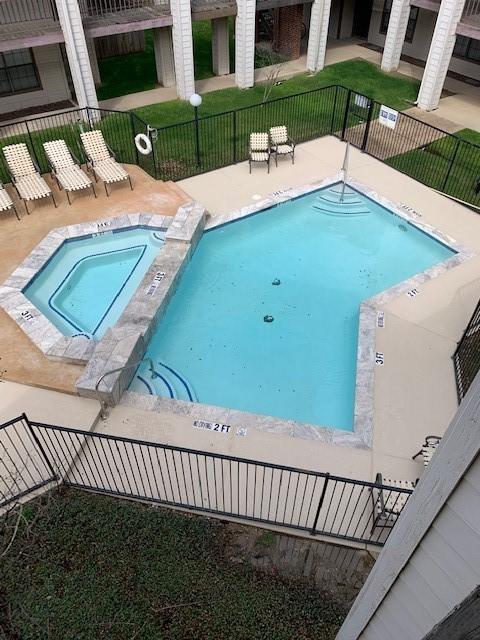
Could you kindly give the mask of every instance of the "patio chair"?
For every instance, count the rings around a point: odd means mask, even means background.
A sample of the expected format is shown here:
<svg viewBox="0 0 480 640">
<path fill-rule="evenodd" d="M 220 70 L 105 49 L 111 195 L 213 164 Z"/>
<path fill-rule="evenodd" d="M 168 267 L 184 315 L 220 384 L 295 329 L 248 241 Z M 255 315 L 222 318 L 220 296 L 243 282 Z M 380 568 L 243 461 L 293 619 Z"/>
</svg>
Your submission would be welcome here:
<svg viewBox="0 0 480 640">
<path fill-rule="evenodd" d="M 250 133 L 249 156 L 249 173 L 251 173 L 252 166 L 252 162 L 266 162 L 268 174 L 269 173 L 270 163 L 270 150 L 269 137 L 268 133 L 260 133 Z"/>
<path fill-rule="evenodd" d="M 100 130 L 93 130 L 80 134 L 82 145 L 87 158 L 87 165 L 92 171 L 96 182 L 99 179 L 103 181 L 107 198 L 109 195 L 107 185 L 125 180 L 129 181 L 131 189 L 133 190 L 131 178 L 125 169 L 116 161 L 114 152 L 108 146 Z"/>
<path fill-rule="evenodd" d="M 373 513 L 373 522 L 371 532 L 373 532 L 378 525 L 381 529 L 392 528 L 403 509 L 410 495 L 418 481 L 384 479 L 381 473 L 377 473 L 375 483 L 381 485 L 388 485 L 384 488 L 378 488 L 372 487 Z M 394 489 L 405 490 L 410 491 L 397 491 Z"/>
<path fill-rule="evenodd" d="M 43 144 L 44 149 L 51 169 L 52 175 L 56 180 L 59 188 L 65 190 L 69 204 L 71 206 L 70 192 L 91 188 L 96 198 L 95 189 L 92 180 L 80 169 L 80 163 L 73 155 L 67 146 L 65 140 L 55 140 Z"/>
<path fill-rule="evenodd" d="M 31 158 L 27 145 L 23 143 L 8 145 L 3 148 L 3 152 L 11 178 L 13 184 L 19 196 L 24 202 L 27 213 L 29 213 L 27 202 L 41 199 L 47 197 L 51 197 L 55 207 L 57 206 L 51 189 L 42 176 L 38 167 Z"/>
<path fill-rule="evenodd" d="M 292 159 L 292 164 L 294 164 L 295 148 L 295 143 L 288 135 L 287 126 L 276 126 L 269 129 L 269 133 L 272 152 L 274 154 L 276 166 L 278 166 L 278 156 L 290 155 Z"/>
<path fill-rule="evenodd" d="M 432 435 L 426 437 L 425 441 L 420 451 L 411 457 L 414 461 L 418 456 L 423 455 L 423 460 L 424 466 L 427 466 L 430 462 L 433 455 L 437 447 L 441 440 L 441 437 Z"/>
<path fill-rule="evenodd" d="M 10 196 L 1 182 L 0 185 L 0 212 L 5 212 L 13 209 L 18 220 L 20 219 L 18 212 Z"/>
</svg>

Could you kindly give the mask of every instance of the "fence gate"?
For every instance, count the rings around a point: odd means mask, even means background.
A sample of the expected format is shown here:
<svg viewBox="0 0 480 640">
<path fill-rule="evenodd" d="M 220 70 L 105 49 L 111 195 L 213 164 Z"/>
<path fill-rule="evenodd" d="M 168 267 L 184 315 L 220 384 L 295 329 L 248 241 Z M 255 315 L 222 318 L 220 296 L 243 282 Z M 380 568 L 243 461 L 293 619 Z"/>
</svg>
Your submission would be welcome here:
<svg viewBox="0 0 480 640">
<path fill-rule="evenodd" d="M 349 90 L 347 97 L 342 127 L 341 136 L 343 140 L 348 141 L 357 148 L 365 150 L 367 143 L 371 118 L 375 102 L 364 95 Z"/>
</svg>

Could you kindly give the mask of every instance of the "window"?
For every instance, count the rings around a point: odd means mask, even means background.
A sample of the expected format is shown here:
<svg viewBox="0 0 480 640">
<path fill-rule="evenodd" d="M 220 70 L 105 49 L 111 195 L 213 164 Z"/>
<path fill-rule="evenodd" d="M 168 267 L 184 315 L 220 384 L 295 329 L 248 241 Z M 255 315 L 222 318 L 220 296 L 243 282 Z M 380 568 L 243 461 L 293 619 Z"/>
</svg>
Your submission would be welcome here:
<svg viewBox="0 0 480 640">
<path fill-rule="evenodd" d="M 41 87 L 36 67 L 32 53 L 30 49 L 19 49 L 0 53 L 0 95 L 7 95 L 29 91 Z"/>
<path fill-rule="evenodd" d="M 419 7 L 411 7 L 409 16 L 405 38 L 405 42 L 412 43 L 414 35 L 419 11 Z M 380 33 L 385 34 L 387 33 L 388 26 L 390 18 L 392 4 L 392 0 L 385 0 L 381 20 L 380 29 Z"/>
<path fill-rule="evenodd" d="M 480 41 L 474 39 L 459 35 L 456 40 L 453 55 L 475 62 L 480 62 Z"/>
</svg>

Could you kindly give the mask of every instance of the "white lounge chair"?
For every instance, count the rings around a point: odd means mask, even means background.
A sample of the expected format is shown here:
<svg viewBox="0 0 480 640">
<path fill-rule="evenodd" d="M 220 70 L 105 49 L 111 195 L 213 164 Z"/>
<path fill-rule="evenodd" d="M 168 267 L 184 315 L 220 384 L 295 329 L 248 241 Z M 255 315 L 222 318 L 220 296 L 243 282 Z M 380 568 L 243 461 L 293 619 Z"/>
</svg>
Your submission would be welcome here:
<svg viewBox="0 0 480 640">
<path fill-rule="evenodd" d="M 441 437 L 437 436 L 426 436 L 425 442 L 422 446 L 421 450 L 412 457 L 414 461 L 418 456 L 423 455 L 423 460 L 424 466 L 427 466 L 430 462 L 433 455 L 441 440 Z"/>
<path fill-rule="evenodd" d="M 93 130 L 80 134 L 81 140 L 87 159 L 87 166 L 91 168 L 96 181 L 99 179 L 103 181 L 107 197 L 109 196 L 107 185 L 121 181 L 128 180 L 133 191 L 133 188 L 130 175 L 127 172 L 116 160 L 113 152 L 106 143 L 101 130 Z"/>
<path fill-rule="evenodd" d="M 10 196 L 1 182 L 0 185 L 0 212 L 5 212 L 13 209 L 18 220 L 20 219 L 18 212 Z"/>
<path fill-rule="evenodd" d="M 290 155 L 292 159 L 292 164 L 294 164 L 295 147 L 295 143 L 288 135 L 287 127 L 283 125 L 284 126 L 277 126 L 273 127 L 269 130 L 272 153 L 274 154 L 276 166 L 278 166 L 278 156 Z"/>
<path fill-rule="evenodd" d="M 65 190 L 69 204 L 71 204 L 69 193 L 75 191 L 91 188 L 96 198 L 96 194 L 92 180 L 81 170 L 79 161 L 74 157 L 68 148 L 64 139 L 42 143 L 52 172 L 52 175 L 56 180 L 60 188 Z"/>
<path fill-rule="evenodd" d="M 51 189 L 42 176 L 38 167 L 32 159 L 25 143 L 20 143 L 3 147 L 3 152 L 13 184 L 19 196 L 24 202 L 27 213 L 29 213 L 27 202 L 41 199 L 47 197 L 51 197 L 55 207 L 57 206 Z"/>
<path fill-rule="evenodd" d="M 268 133 L 250 133 L 249 156 L 249 171 L 251 174 L 252 162 L 266 162 L 268 172 L 269 174 L 270 162 L 270 146 Z"/>
<path fill-rule="evenodd" d="M 375 483 L 379 485 L 384 485 L 383 488 L 372 488 L 373 512 L 373 516 L 372 533 L 377 526 L 383 529 L 388 528 L 392 528 L 394 523 L 398 518 L 411 494 L 416 485 L 417 481 L 400 480 L 392 479 L 384 479 L 381 473 L 377 473 Z"/>
</svg>

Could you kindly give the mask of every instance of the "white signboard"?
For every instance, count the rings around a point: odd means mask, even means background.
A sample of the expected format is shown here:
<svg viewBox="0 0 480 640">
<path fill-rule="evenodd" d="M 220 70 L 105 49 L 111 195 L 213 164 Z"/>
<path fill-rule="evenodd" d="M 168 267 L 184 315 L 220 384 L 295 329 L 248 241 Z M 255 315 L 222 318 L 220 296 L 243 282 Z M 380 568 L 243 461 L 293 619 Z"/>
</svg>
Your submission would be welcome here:
<svg viewBox="0 0 480 640">
<path fill-rule="evenodd" d="M 398 112 L 382 104 L 380 108 L 379 118 L 379 122 L 383 125 L 389 128 L 394 129 L 398 118 Z"/>
</svg>

